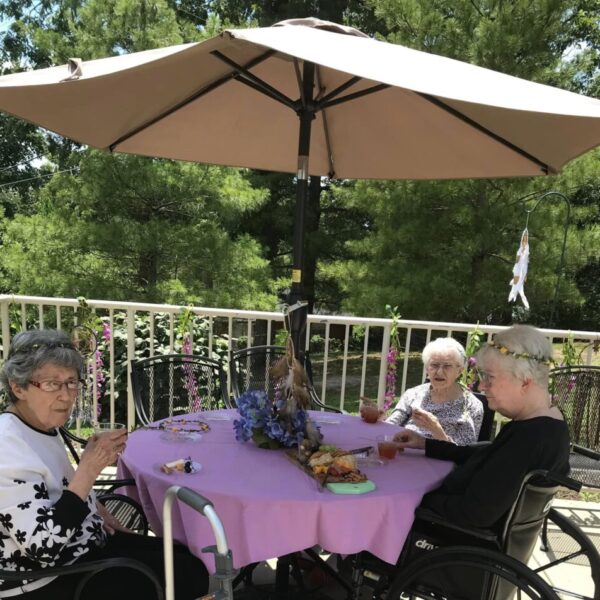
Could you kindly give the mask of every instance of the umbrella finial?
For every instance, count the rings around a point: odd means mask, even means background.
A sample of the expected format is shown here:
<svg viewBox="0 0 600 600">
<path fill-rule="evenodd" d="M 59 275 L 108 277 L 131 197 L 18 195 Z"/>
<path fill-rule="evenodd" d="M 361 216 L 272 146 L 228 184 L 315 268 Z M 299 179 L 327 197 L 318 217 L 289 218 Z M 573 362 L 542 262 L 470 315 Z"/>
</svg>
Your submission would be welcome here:
<svg viewBox="0 0 600 600">
<path fill-rule="evenodd" d="M 69 58 L 67 64 L 69 71 L 69 76 L 61 80 L 61 82 L 71 81 L 79 79 L 82 75 L 82 62 L 83 62 L 81 58 Z"/>
<path fill-rule="evenodd" d="M 296 18 L 284 20 L 273 25 L 273 27 L 284 26 L 302 26 L 329 31 L 342 34 L 351 35 L 359 37 L 369 37 L 368 35 L 355 28 L 338 24 L 330 21 L 321 20 L 314 17 L 310 17 L 306 18 Z"/>
</svg>

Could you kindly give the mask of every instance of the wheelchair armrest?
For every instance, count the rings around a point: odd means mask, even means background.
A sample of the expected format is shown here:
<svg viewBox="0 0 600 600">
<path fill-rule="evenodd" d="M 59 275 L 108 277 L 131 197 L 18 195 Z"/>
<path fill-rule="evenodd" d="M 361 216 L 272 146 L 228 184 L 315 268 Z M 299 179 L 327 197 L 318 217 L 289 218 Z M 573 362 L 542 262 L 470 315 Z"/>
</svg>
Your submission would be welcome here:
<svg viewBox="0 0 600 600">
<path fill-rule="evenodd" d="M 585 447 L 574 444 L 572 446 L 572 451 L 575 453 L 580 454 L 589 458 L 600 461 L 600 453 Z"/>
<path fill-rule="evenodd" d="M 418 507 L 415 512 L 415 517 L 422 520 L 427 521 L 436 525 L 442 526 L 448 529 L 455 531 L 486 541 L 498 541 L 498 536 L 494 531 L 487 529 L 480 529 L 458 525 L 448 521 L 443 517 L 431 510 L 423 507 Z"/>
<path fill-rule="evenodd" d="M 485 447 L 491 445 L 492 442 L 487 440 L 482 440 L 484 441 L 479 441 L 471 443 L 467 446 L 477 448 Z"/>
<path fill-rule="evenodd" d="M 552 472 L 548 472 L 545 476 L 545 478 L 548 482 L 565 487 L 576 492 L 580 491 L 582 487 L 582 483 L 567 476 Z"/>
</svg>

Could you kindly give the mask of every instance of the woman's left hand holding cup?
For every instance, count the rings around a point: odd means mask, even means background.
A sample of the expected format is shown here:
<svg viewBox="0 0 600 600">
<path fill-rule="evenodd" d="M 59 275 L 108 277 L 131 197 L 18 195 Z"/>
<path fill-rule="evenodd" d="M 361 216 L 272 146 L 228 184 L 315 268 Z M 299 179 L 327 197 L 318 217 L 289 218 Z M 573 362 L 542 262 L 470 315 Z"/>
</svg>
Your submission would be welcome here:
<svg viewBox="0 0 600 600">
<path fill-rule="evenodd" d="M 88 444 L 93 441 L 94 444 L 97 444 L 108 452 L 113 454 L 112 462 L 108 463 L 110 465 L 116 463 L 118 456 L 125 450 L 128 432 L 125 425 L 120 423 L 115 423 L 111 425 L 110 423 L 96 423 L 94 426 L 94 433 L 89 439 Z"/>
<path fill-rule="evenodd" d="M 110 429 L 101 433 L 94 433 L 88 440 L 73 478 L 68 487 L 69 490 L 78 495 L 81 499 L 85 500 L 89 493 L 96 479 L 107 466 L 115 464 L 120 453 L 126 448 L 127 431 L 123 425 L 121 429 Z"/>
</svg>

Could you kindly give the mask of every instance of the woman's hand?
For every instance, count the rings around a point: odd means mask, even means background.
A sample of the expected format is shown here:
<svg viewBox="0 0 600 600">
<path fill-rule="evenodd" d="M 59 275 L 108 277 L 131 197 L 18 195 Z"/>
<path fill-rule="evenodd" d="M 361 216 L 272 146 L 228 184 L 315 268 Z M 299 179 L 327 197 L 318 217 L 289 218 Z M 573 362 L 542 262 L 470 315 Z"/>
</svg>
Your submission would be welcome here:
<svg viewBox="0 0 600 600">
<path fill-rule="evenodd" d="M 121 524 L 116 517 L 113 516 L 104 506 L 101 502 L 97 502 L 96 506 L 98 514 L 102 517 L 103 521 L 103 526 L 105 530 L 109 535 L 113 535 L 115 531 L 119 531 L 127 533 L 135 533 Z"/>
<path fill-rule="evenodd" d="M 415 424 L 421 428 L 430 431 L 435 439 L 446 441 L 450 441 L 439 421 L 437 417 L 431 413 L 416 407 L 412 409 L 412 419 Z"/>
<path fill-rule="evenodd" d="M 115 430 L 104 433 L 95 434 L 90 437 L 81 458 L 78 469 L 84 468 L 95 472 L 95 478 L 99 475 L 105 467 L 115 463 L 120 453 L 124 451 L 126 445 L 127 435 L 127 430 Z"/>
<path fill-rule="evenodd" d="M 86 499 L 96 479 L 105 467 L 115 463 L 120 453 L 125 449 L 127 436 L 127 430 L 118 430 L 105 433 L 92 435 L 87 442 L 85 449 L 81 456 L 80 462 L 70 483 L 68 489 L 79 496 L 82 500 Z"/>
<path fill-rule="evenodd" d="M 425 447 L 425 438 L 414 431 L 407 429 L 394 435 L 394 439 L 393 440 L 397 445 L 399 449 L 409 448 L 424 449 Z"/>
</svg>

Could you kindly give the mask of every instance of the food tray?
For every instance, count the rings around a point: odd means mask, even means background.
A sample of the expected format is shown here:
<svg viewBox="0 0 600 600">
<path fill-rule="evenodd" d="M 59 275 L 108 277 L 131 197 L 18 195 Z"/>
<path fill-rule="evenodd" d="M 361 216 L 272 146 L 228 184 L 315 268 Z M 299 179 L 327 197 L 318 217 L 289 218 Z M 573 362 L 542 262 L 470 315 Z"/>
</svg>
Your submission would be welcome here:
<svg viewBox="0 0 600 600">
<path fill-rule="evenodd" d="M 309 466 L 300 462 L 295 451 L 294 450 L 286 451 L 286 455 L 289 460 L 311 477 L 323 485 L 330 483 L 337 483 L 335 484 L 348 483 L 352 484 L 361 483 L 367 481 L 367 477 L 361 471 L 357 470 L 353 472 L 353 478 L 340 477 L 329 474 L 315 474 Z"/>
</svg>

